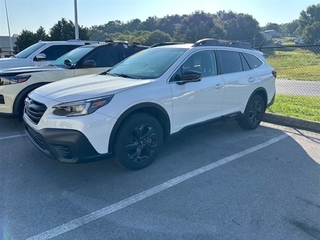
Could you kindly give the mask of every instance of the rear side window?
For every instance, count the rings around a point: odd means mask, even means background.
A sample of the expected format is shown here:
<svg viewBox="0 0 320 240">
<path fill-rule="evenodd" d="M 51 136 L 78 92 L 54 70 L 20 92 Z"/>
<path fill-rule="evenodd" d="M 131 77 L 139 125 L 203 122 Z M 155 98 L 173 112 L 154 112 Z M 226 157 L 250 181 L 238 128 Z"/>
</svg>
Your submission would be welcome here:
<svg viewBox="0 0 320 240">
<path fill-rule="evenodd" d="M 242 63 L 240 55 L 238 52 L 233 51 L 219 50 L 218 52 L 220 60 L 220 65 L 221 63 L 220 69 L 222 74 L 232 73 L 237 72 L 243 71 Z"/>
<path fill-rule="evenodd" d="M 126 58 L 142 50 L 146 49 L 146 48 L 135 46 L 129 46 L 124 48 L 124 52 L 125 58 Z"/>
<path fill-rule="evenodd" d="M 262 65 L 262 61 L 255 56 L 251 54 L 245 53 L 243 53 L 251 69 L 256 68 Z"/>
<path fill-rule="evenodd" d="M 96 67 L 111 67 L 118 63 L 121 59 L 120 60 L 118 48 L 110 46 L 107 47 L 103 47 L 97 48 L 97 50 L 92 54 L 88 57 L 84 59 L 84 61 L 88 60 L 92 60 L 96 63 Z"/>
<path fill-rule="evenodd" d="M 240 54 L 243 67 L 243 70 L 246 71 L 251 69 L 248 63 L 242 54 Z"/>
</svg>

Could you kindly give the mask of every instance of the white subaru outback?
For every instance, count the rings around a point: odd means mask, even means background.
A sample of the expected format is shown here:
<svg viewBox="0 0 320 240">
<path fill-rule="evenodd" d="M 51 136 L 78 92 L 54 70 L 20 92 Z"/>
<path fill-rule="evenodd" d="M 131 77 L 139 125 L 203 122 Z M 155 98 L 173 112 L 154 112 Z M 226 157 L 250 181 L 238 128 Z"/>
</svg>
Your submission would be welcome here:
<svg viewBox="0 0 320 240">
<path fill-rule="evenodd" d="M 51 158 L 70 163 L 96 158 L 104 158 L 108 155 L 113 154 L 121 166 L 128 169 L 140 169 L 149 165 L 156 157 L 160 150 L 162 143 L 167 140 L 170 135 L 192 125 L 212 120 L 231 118 L 235 118 L 241 128 L 248 129 L 254 129 L 258 127 L 266 108 L 273 103 L 275 95 L 275 84 L 276 72 L 267 63 L 261 52 L 254 50 L 251 45 L 239 42 L 227 44 L 213 39 L 202 39 L 193 44 L 179 44 L 155 47 L 140 52 L 128 58 L 107 71 L 97 75 L 91 75 L 63 80 L 43 86 L 30 93 L 25 102 L 24 120 L 26 124 L 26 132 L 30 140 L 44 153 Z"/>
</svg>

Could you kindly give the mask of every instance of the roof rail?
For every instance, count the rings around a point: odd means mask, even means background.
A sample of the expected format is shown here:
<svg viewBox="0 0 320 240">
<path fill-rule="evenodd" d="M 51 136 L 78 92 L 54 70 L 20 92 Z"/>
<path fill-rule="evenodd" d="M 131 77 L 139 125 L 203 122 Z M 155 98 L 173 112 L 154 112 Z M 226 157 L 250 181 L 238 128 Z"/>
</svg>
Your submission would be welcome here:
<svg viewBox="0 0 320 240">
<path fill-rule="evenodd" d="M 195 47 L 200 46 L 216 46 L 233 47 L 249 49 L 254 49 L 252 45 L 250 43 L 237 41 L 223 41 L 215 39 L 209 38 L 204 38 L 206 39 L 197 40 L 199 41 L 195 42 L 193 46 Z"/>
<path fill-rule="evenodd" d="M 184 44 L 183 42 L 159 42 L 161 43 L 157 43 L 151 46 L 152 47 L 165 46 L 169 45 Z"/>
<path fill-rule="evenodd" d="M 115 40 L 109 39 L 111 40 L 105 40 L 105 43 L 107 43 L 111 44 L 109 43 L 114 44 L 120 44 L 118 45 L 123 44 L 128 45 L 128 41 L 119 40 Z"/>
</svg>

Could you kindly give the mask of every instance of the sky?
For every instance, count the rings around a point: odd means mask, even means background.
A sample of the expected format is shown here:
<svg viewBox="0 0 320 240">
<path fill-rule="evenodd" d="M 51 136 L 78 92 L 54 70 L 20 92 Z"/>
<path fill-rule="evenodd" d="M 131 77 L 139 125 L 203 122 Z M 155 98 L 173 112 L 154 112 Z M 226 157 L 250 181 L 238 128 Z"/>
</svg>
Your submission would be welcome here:
<svg viewBox="0 0 320 240">
<path fill-rule="evenodd" d="M 299 18 L 301 11 L 306 10 L 308 6 L 319 4 L 319 0 L 294 0 L 288 1 L 284 0 L 0 0 L 0 36 L 8 36 L 10 31 L 11 35 L 15 34 L 19 34 L 24 30 L 28 30 L 34 32 L 42 25 L 48 34 L 50 30 L 62 17 L 75 23 L 75 1 L 76 1 L 78 21 L 79 26 L 88 27 L 95 25 L 102 25 L 110 21 L 118 20 L 125 22 L 138 18 L 143 21 L 150 17 L 155 16 L 159 18 L 169 15 L 179 14 L 177 15 L 190 14 L 196 11 L 202 11 L 213 14 L 219 11 L 232 11 L 236 13 L 241 13 L 248 14 L 258 21 L 261 27 L 265 26 L 269 22 L 280 24 L 287 23 Z"/>
</svg>

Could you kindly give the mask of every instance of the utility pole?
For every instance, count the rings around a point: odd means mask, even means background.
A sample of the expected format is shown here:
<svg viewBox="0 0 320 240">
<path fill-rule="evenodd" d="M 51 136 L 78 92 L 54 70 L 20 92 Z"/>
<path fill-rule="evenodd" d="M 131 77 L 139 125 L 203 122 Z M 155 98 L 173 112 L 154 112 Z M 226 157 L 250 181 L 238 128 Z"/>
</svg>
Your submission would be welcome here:
<svg viewBox="0 0 320 240">
<path fill-rule="evenodd" d="M 6 0 L 4 0 L 6 13 L 7 23 L 9 36 L 10 48 L 10 57 L 13 53 L 13 48 L 12 43 L 10 30 L 9 21 L 8 15 L 7 8 Z"/>
<path fill-rule="evenodd" d="M 75 20 L 75 39 L 78 40 L 79 40 L 79 31 L 78 22 L 77 7 L 77 0 L 74 0 L 74 4 Z"/>
</svg>

